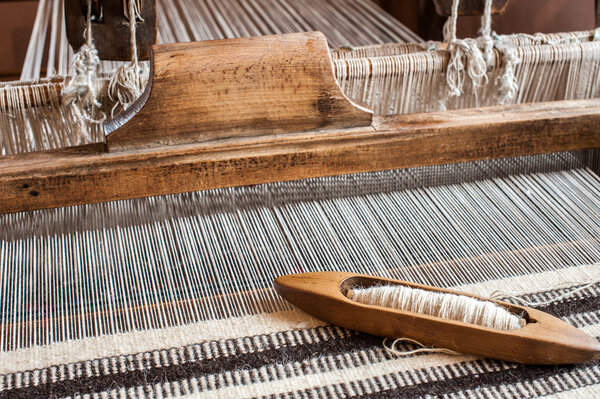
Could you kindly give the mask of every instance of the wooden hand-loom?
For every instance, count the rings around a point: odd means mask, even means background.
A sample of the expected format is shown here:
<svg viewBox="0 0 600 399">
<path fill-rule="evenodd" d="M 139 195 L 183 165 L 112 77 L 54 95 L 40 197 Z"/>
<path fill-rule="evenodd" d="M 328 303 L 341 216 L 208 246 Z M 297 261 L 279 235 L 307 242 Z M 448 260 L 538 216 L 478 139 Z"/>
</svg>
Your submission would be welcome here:
<svg viewBox="0 0 600 399">
<path fill-rule="evenodd" d="M 600 100 L 578 100 L 383 117 L 375 116 L 346 98 L 335 81 L 326 41 L 319 32 L 155 46 L 151 61 L 151 79 L 141 98 L 130 108 L 105 125 L 106 143 L 1 157 L 0 162 L 0 212 L 4 213 L 190 191 L 332 175 L 594 148 L 600 147 Z"/>
</svg>

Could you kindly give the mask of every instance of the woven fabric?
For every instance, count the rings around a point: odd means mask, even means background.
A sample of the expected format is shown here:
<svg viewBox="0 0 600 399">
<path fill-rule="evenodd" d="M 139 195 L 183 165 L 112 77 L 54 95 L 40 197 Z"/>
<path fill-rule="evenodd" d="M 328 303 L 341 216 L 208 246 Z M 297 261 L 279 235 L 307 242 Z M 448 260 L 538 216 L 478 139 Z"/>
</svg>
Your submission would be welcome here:
<svg viewBox="0 0 600 399">
<path fill-rule="evenodd" d="M 399 358 L 386 352 L 380 338 L 327 325 L 299 311 L 289 311 L 224 320 L 215 320 L 158 331 L 145 331 L 62 343 L 0 354 L 0 396 L 26 398 L 49 397 L 89 397 L 154 398 L 180 396 L 237 398 L 246 397 L 291 398 L 322 398 L 345 397 L 375 398 L 422 397 L 508 397 L 514 398 L 541 397 L 573 397 L 590 398 L 600 396 L 600 361 L 570 366 L 529 366 L 486 359 L 468 355 L 419 354 Z M 600 337 L 600 287 L 596 285 L 539 308 L 557 316 L 596 337 Z M 501 288 L 505 290 L 522 290 L 570 277 L 571 281 L 588 281 L 598 274 L 596 264 L 490 282 L 461 289 L 479 293 Z M 569 287 L 547 290 L 523 296 L 530 301 L 544 301 L 564 293 Z"/>
</svg>

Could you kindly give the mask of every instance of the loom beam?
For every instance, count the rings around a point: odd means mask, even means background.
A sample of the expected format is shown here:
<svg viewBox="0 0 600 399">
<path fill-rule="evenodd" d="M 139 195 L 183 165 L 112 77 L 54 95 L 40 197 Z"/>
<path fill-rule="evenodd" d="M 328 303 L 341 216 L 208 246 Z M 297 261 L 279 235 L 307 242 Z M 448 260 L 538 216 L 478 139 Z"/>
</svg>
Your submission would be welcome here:
<svg viewBox="0 0 600 399">
<path fill-rule="evenodd" d="M 131 114 L 119 117 L 125 123 L 114 124 L 104 143 L 0 157 L 0 213 L 14 212 L 209 189 L 334 175 L 596 148 L 600 147 L 600 99 L 527 104 L 383 117 L 374 117 L 344 98 L 333 77 L 324 39 L 314 33 L 225 41 L 174 45 L 157 48 L 152 85 Z M 324 90 L 329 93 L 325 113 L 318 103 Z M 242 59 L 247 52 L 260 67 Z"/>
</svg>

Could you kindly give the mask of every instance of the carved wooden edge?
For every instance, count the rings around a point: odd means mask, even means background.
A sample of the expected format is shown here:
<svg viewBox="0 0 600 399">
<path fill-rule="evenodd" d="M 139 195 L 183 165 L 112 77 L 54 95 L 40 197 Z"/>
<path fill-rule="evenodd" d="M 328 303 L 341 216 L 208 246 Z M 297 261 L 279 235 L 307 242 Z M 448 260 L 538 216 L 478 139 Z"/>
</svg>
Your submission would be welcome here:
<svg viewBox="0 0 600 399">
<path fill-rule="evenodd" d="M 106 142 L 109 152 L 187 143 L 200 143 L 218 139 L 273 134 L 285 134 L 309 131 L 325 131 L 334 129 L 370 126 L 373 113 L 356 105 L 344 95 L 334 76 L 331 59 L 325 37 L 319 31 L 257 37 L 162 45 L 153 47 L 151 63 L 152 67 L 150 80 L 141 98 L 125 112 L 105 124 Z"/>
<path fill-rule="evenodd" d="M 106 153 L 102 144 L 77 147 L 52 151 L 0 157 L 0 213 L 4 213 L 227 187 L 363 172 L 538 154 L 600 147 L 600 100 L 576 100 L 572 101 L 529 104 L 377 118 L 372 127 L 332 131 L 231 138 L 206 143 Z"/>
</svg>

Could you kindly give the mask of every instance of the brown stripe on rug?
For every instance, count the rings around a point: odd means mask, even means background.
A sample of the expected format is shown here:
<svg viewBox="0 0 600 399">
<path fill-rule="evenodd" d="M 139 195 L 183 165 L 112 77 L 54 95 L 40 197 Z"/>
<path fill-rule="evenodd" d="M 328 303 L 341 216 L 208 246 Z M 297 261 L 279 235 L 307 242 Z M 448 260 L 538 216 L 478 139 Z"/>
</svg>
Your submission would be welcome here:
<svg viewBox="0 0 600 399">
<path fill-rule="evenodd" d="M 582 365 L 558 366 L 533 366 L 517 365 L 513 368 L 509 368 L 474 374 L 466 374 L 458 377 L 418 383 L 408 383 L 397 374 L 391 374 L 371 379 L 372 388 L 373 392 L 355 396 L 360 399 L 391 398 L 450 397 L 468 397 L 467 392 L 480 391 L 478 396 L 490 398 L 506 397 L 510 395 L 500 395 L 502 390 L 515 391 L 514 398 L 541 397 L 582 387 L 600 384 L 600 360 Z M 426 370 L 429 374 L 447 372 L 440 370 Z M 337 389 L 347 393 L 350 391 L 341 384 Z M 294 397 L 303 397 L 303 393 L 297 392 L 288 395 Z M 381 383 L 382 379 L 386 380 L 385 386 L 394 387 L 386 389 Z M 474 362 L 481 366 L 484 360 Z M 366 383 L 355 381 L 354 385 Z M 317 396 L 325 398 L 329 396 Z"/>
<path fill-rule="evenodd" d="M 600 361 L 581 365 L 561 366 L 527 366 L 514 364 L 512 368 L 491 360 L 476 360 L 476 361 L 417 371 L 416 375 L 449 376 L 445 378 L 437 378 L 431 381 L 424 381 L 422 377 L 415 379 L 404 373 L 392 373 L 363 380 L 287 393 L 282 395 L 269 395 L 261 398 L 294 397 L 330 398 L 333 392 L 362 399 L 390 398 L 451 397 L 469 397 L 473 396 L 491 399 L 501 397 L 527 398 L 542 397 L 600 383 Z M 514 395 L 507 395 L 507 391 L 513 391 Z M 476 373 L 467 371 L 476 369 Z"/>
</svg>

